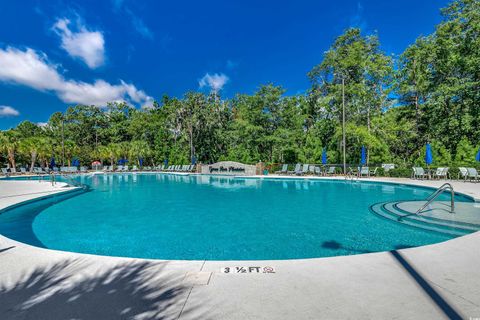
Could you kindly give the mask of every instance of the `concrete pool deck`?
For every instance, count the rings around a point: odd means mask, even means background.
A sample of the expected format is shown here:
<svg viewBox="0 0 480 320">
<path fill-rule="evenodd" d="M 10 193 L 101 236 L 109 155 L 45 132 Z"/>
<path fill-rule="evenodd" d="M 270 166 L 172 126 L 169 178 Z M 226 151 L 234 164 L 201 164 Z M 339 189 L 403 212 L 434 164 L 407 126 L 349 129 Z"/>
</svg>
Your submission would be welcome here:
<svg viewBox="0 0 480 320">
<path fill-rule="evenodd" d="M 122 258 L 70 253 L 34 247 L 0 236 L 0 313 L 2 319 L 64 319 L 68 318 L 101 319 L 334 319 L 353 318 L 357 319 L 480 318 L 480 231 L 472 234 L 433 245 L 387 252 L 312 259 L 261 261 L 168 261 Z M 67 191 L 59 186 L 53 187 L 46 182 L 30 181 L 0 181 L 0 209 L 13 204 L 13 198 L 22 201 L 44 196 L 46 193 Z M 435 187 L 440 186 L 445 181 L 423 181 L 404 179 L 369 178 L 361 180 L 390 182 Z M 480 184 L 453 182 L 455 190 L 480 200 Z M 234 274 L 221 272 L 223 267 L 244 267 L 245 273 Z M 274 267 L 274 273 L 257 272 L 265 267 Z"/>
</svg>

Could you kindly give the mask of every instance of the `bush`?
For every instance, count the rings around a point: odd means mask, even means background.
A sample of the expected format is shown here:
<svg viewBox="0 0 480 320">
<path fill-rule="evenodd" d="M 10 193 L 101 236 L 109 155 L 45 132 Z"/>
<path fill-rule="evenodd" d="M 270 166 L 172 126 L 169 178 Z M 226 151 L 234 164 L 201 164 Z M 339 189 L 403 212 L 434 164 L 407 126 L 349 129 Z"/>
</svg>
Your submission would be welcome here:
<svg viewBox="0 0 480 320">
<path fill-rule="evenodd" d="M 407 178 L 411 177 L 412 173 L 412 169 L 411 168 L 403 167 L 397 167 L 399 168 L 392 169 L 388 171 L 388 176 L 391 177 Z"/>
</svg>

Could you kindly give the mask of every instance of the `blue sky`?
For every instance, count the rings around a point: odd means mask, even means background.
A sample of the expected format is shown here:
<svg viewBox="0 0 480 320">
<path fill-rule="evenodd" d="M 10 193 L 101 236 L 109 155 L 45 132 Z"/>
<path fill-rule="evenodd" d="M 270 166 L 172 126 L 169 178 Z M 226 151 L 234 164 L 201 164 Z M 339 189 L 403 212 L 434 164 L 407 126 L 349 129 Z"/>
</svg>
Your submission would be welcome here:
<svg viewBox="0 0 480 320">
<path fill-rule="evenodd" d="M 180 96 L 188 90 L 208 91 L 218 89 L 223 97 L 230 97 L 237 93 L 253 93 L 260 84 L 271 83 L 284 86 L 289 94 L 304 92 L 309 85 L 306 73 L 321 61 L 323 52 L 327 50 L 334 39 L 350 26 L 360 27 L 364 33 L 378 32 L 384 52 L 398 55 L 420 35 L 430 34 L 441 20 L 440 9 L 448 4 L 447 0 L 361 1 L 340 0 L 334 1 L 159 1 L 109 0 L 57 1 L 2 1 L 0 3 L 0 129 L 9 128 L 24 120 L 40 123 L 46 122 L 51 113 L 65 110 L 68 106 L 80 103 L 102 105 L 111 100 L 124 100 L 139 108 L 150 105 L 153 99 L 159 100 L 163 95 Z"/>
</svg>

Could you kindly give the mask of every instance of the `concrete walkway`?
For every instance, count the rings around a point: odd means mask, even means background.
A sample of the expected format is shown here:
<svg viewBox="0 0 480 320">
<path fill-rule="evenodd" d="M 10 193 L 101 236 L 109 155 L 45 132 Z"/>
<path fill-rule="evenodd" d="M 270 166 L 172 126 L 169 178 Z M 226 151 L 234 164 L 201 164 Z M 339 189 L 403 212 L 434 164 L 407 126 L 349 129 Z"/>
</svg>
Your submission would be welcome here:
<svg viewBox="0 0 480 320">
<path fill-rule="evenodd" d="M 330 258 L 270 261 L 166 261 L 105 257 L 56 251 L 29 246 L 0 236 L 0 319 L 275 319 L 401 319 L 480 318 L 480 232 L 438 244 L 396 251 Z M 18 192 L 32 196 L 37 192 L 59 192 L 37 182 L 26 182 L 34 185 L 20 187 L 17 181 L 0 181 L 0 196 L 9 193 L 10 197 L 0 198 L 0 210 Z M 480 186 L 469 183 L 456 182 L 454 188 L 480 200 Z M 438 187 L 442 182 L 413 182 Z M 412 183 L 398 179 L 389 182 Z"/>
</svg>

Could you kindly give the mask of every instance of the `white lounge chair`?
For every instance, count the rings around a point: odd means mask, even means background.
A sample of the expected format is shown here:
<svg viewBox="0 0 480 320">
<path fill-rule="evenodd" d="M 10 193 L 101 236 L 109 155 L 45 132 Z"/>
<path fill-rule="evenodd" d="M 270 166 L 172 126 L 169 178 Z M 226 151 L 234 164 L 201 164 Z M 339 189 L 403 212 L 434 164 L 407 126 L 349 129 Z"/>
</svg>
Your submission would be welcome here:
<svg viewBox="0 0 480 320">
<path fill-rule="evenodd" d="M 288 164 L 283 164 L 281 170 L 275 172 L 275 174 L 284 174 L 288 173 Z"/>
<path fill-rule="evenodd" d="M 412 178 L 414 179 L 419 178 L 423 180 L 423 179 L 428 178 L 428 175 L 422 167 L 413 167 L 412 170 L 413 170 L 412 174 Z"/>
<path fill-rule="evenodd" d="M 449 168 L 447 167 L 439 167 L 437 169 L 433 175 L 434 178 L 442 179 L 447 179 L 448 177 L 448 172 Z"/>
<path fill-rule="evenodd" d="M 309 164 L 303 164 L 302 169 L 301 171 L 296 171 L 295 174 L 298 175 L 306 175 L 304 174 L 308 173 L 309 168 Z"/>
<path fill-rule="evenodd" d="M 363 166 L 365 167 L 360 167 L 358 170 L 358 176 L 361 177 L 370 177 L 370 172 L 369 167 Z"/>
<path fill-rule="evenodd" d="M 463 179 L 465 182 L 468 177 L 468 171 L 466 167 L 459 167 L 458 180 Z"/>
<path fill-rule="evenodd" d="M 332 166 L 330 167 L 328 167 L 328 168 L 325 172 L 326 175 L 335 175 L 336 173 L 336 167 Z"/>
<path fill-rule="evenodd" d="M 299 163 L 298 162 L 295 166 L 294 170 L 292 171 L 288 171 L 288 174 L 296 174 L 296 173 L 301 171 L 301 164 Z"/>
<path fill-rule="evenodd" d="M 480 177 L 476 169 L 474 168 L 467 168 L 468 173 L 468 177 L 467 175 L 468 180 L 473 181 L 476 183 L 480 178 Z"/>
</svg>

